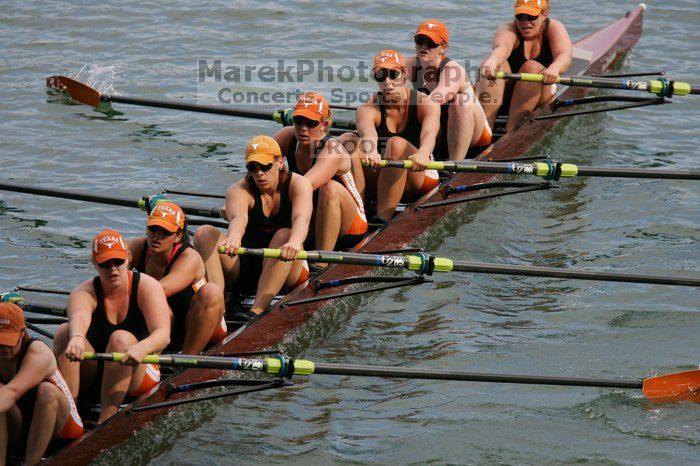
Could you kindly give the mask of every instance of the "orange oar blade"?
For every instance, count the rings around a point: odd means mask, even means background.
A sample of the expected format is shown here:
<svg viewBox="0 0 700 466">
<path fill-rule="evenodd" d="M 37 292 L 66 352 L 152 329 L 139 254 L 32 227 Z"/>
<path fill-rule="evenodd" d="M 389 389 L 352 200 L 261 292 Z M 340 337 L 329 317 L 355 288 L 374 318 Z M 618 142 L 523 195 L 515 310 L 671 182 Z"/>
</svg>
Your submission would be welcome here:
<svg viewBox="0 0 700 466">
<path fill-rule="evenodd" d="M 94 107 L 99 109 L 100 103 L 100 93 L 87 85 L 69 77 L 58 75 L 47 77 L 47 86 L 66 92 L 71 98 L 77 101 Z"/>
<path fill-rule="evenodd" d="M 678 401 L 687 401 L 700 402 L 700 370 L 682 372 L 653 377 L 644 380 L 642 390 L 645 396 L 651 401 L 659 403 Z"/>
</svg>

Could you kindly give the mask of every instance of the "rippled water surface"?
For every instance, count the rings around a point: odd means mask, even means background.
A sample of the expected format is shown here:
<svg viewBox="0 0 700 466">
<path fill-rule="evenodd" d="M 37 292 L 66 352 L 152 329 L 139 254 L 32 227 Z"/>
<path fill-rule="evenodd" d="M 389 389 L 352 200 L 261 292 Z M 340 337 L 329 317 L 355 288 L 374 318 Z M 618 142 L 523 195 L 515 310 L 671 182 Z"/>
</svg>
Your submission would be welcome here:
<svg viewBox="0 0 700 466">
<path fill-rule="evenodd" d="M 261 132 L 270 134 L 278 127 L 271 122 L 212 116 L 115 104 L 112 117 L 47 93 L 43 80 L 54 73 L 76 76 L 105 92 L 140 97 L 192 100 L 206 97 L 197 86 L 197 60 L 204 58 L 246 62 L 323 58 L 336 63 L 369 58 L 381 48 L 394 47 L 410 53 L 413 28 L 425 18 L 446 20 L 451 32 L 450 55 L 478 63 L 487 52 L 493 31 L 511 12 L 511 0 L 492 2 L 443 2 L 415 5 L 404 2 L 121 2 L 114 4 L 18 1 L 0 4 L 0 37 L 4 46 L 0 62 L 0 155 L 3 181 L 77 189 L 135 198 L 171 187 L 220 193 L 242 173 L 244 141 Z M 700 439 L 700 408 L 693 404 L 651 406 L 638 391 L 318 376 L 287 389 L 186 407 L 171 412 L 141 434 L 99 459 L 104 464 L 452 463 L 513 464 L 696 464 Z M 698 367 L 698 290 L 690 288 L 455 274 L 434 277 L 433 284 L 341 300 L 283 343 L 292 353 L 321 361 L 406 365 L 472 371 L 633 379 Z M 559 189 L 471 204 L 455 211 L 416 241 L 431 252 L 456 259 L 700 276 L 700 187 L 689 181 L 639 181 L 583 178 L 563 181 Z M 68 288 L 91 276 L 88 241 L 101 227 L 115 227 L 130 236 L 142 233 L 144 216 L 138 210 L 4 192 L 0 194 L 0 291 L 26 284 Z M 698 166 L 700 99 L 679 97 L 672 105 L 579 118 L 561 126 L 532 151 L 587 165 L 620 165 L 692 169 Z M 649 2 L 644 35 L 624 65 L 627 70 L 666 71 L 676 80 L 693 80 L 700 61 L 697 1 Z M 553 2 L 553 16 L 564 20 L 575 39 L 623 15 L 632 1 Z M 373 85 L 353 83 L 355 89 L 371 89 Z"/>
</svg>

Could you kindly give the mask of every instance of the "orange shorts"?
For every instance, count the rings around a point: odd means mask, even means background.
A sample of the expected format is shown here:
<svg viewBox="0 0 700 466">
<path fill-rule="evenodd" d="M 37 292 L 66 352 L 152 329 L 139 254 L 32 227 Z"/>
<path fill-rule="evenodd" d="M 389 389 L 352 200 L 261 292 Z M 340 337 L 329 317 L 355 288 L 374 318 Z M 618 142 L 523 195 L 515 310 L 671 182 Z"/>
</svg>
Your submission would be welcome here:
<svg viewBox="0 0 700 466">
<path fill-rule="evenodd" d="M 49 380 L 53 384 L 61 391 L 68 401 L 70 408 L 69 417 L 59 433 L 57 437 L 63 439 L 75 439 L 81 437 L 84 432 L 84 427 L 76 405 L 68 387 L 59 370 L 56 371 Z"/>
<path fill-rule="evenodd" d="M 368 224 L 367 220 L 363 214 L 357 209 L 355 215 L 355 217 L 350 227 L 343 235 L 363 235 L 367 232 L 368 228 Z"/>
<path fill-rule="evenodd" d="M 424 179 L 421 187 L 416 197 L 419 198 L 426 194 L 435 188 L 440 183 L 438 171 L 434 170 L 426 170 Z"/>
<path fill-rule="evenodd" d="M 292 289 L 294 289 L 300 286 L 305 283 L 308 279 L 310 275 L 310 273 L 308 263 L 305 259 L 302 264 L 302 268 L 301 270 L 298 278 L 291 288 Z"/>
<path fill-rule="evenodd" d="M 150 364 L 146 364 L 146 370 L 145 374 L 141 383 L 137 389 L 133 391 L 128 393 L 129 396 L 138 397 L 150 391 L 153 387 L 157 386 L 160 381 L 161 377 L 160 371 L 158 365 Z"/>
<path fill-rule="evenodd" d="M 225 317 L 222 317 L 220 322 L 215 329 L 214 333 L 209 341 L 211 343 L 217 343 L 223 340 L 227 336 L 228 332 Z"/>
<path fill-rule="evenodd" d="M 492 133 L 490 128 L 488 124 L 487 123 L 479 140 L 471 147 L 478 147 L 487 146 L 491 144 L 492 142 Z"/>
</svg>

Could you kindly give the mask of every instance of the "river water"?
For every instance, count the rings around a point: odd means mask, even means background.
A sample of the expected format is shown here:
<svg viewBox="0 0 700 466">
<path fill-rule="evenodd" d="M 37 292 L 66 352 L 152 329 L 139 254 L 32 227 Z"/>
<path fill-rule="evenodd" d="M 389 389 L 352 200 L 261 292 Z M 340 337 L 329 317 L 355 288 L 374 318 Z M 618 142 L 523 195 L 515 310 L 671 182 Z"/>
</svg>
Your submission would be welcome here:
<svg viewBox="0 0 700 466">
<path fill-rule="evenodd" d="M 271 122 L 114 105 L 119 114 L 107 115 L 47 93 L 43 80 L 53 74 L 72 75 L 108 93 L 211 103 L 217 94 L 198 80 L 199 62 L 220 59 L 224 65 L 326 60 L 335 67 L 370 59 L 382 47 L 410 52 L 413 31 L 420 20 L 443 19 L 451 29 L 450 55 L 475 64 L 486 55 L 494 29 L 512 13 L 511 1 L 492 2 L 442 2 L 415 6 L 404 2 L 182 2 L 58 3 L 6 1 L 0 7 L 0 36 L 4 45 L 0 63 L 0 152 L 2 179 L 24 184 L 69 188 L 136 198 L 168 187 L 220 193 L 242 174 L 244 142 L 258 133 L 272 134 L 278 126 Z M 700 440 L 700 408 L 697 404 L 650 405 L 637 391 L 318 376 L 285 389 L 176 409 L 124 445 L 100 457 L 102 464 L 426 464 L 696 464 Z M 699 291 L 689 288 L 457 274 L 435 277 L 432 284 L 343 300 L 283 342 L 293 354 L 320 361 L 404 365 L 488 372 L 633 379 L 694 368 L 698 366 Z M 690 181 L 639 181 L 583 178 L 563 181 L 559 189 L 471 204 L 454 212 L 419 239 L 429 252 L 456 259 L 700 276 L 700 187 Z M 0 291 L 24 284 L 68 289 L 92 275 L 88 242 L 100 228 L 113 227 L 132 237 L 143 232 L 144 213 L 131 209 L 4 192 L 0 196 Z M 560 127 L 532 152 L 587 165 L 619 165 L 695 169 L 700 99 L 680 96 L 669 106 L 583 117 Z M 673 79 L 692 81 L 700 61 L 697 2 L 689 0 L 649 3 L 643 37 L 625 63 L 627 71 L 667 71 Z M 563 20 L 574 39 L 614 20 L 635 6 L 629 0 L 555 2 L 551 15 Z M 295 90 L 300 83 L 242 82 L 237 90 Z M 373 89 L 373 84 L 354 79 L 345 85 L 353 97 Z M 330 91 L 338 85 L 309 78 L 300 85 Z"/>
</svg>

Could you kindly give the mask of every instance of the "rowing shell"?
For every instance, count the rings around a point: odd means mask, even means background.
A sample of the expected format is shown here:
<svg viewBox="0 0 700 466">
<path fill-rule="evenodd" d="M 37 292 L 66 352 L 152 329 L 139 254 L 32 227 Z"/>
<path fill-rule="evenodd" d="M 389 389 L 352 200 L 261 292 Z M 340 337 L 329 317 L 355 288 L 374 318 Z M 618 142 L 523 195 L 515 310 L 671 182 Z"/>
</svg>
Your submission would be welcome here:
<svg viewBox="0 0 700 466">
<path fill-rule="evenodd" d="M 286 335 L 303 324 L 313 315 L 328 308 L 329 300 L 300 305 L 288 305 L 299 300 L 337 292 L 337 289 L 314 294 L 313 282 L 320 280 L 325 281 L 370 274 L 371 268 L 335 264 L 307 285 L 288 294 L 259 319 L 235 331 L 209 353 L 237 353 L 257 351 L 277 345 Z M 145 411 L 129 412 L 129 408 L 146 406 L 166 399 L 165 388 L 167 384 L 184 384 L 221 377 L 224 372 L 214 370 L 188 369 L 171 377 L 100 426 L 49 458 L 46 464 L 63 465 L 83 465 L 92 461 L 103 451 L 118 446 L 164 413 L 166 408 Z M 641 5 L 621 19 L 574 43 L 574 59 L 570 70 L 571 74 L 588 74 L 605 72 L 619 64 L 626 54 L 641 37 L 644 7 Z M 429 203 L 443 199 L 442 189 L 436 188 L 400 214 L 388 225 L 365 239 L 355 250 L 377 251 L 406 248 L 419 235 L 455 208 L 455 204 L 426 208 Z M 498 140 L 493 146 L 478 156 L 478 160 L 498 160 L 509 159 L 526 152 L 558 124 L 558 119 L 526 122 L 514 131 Z M 487 182 L 495 175 L 457 174 L 445 183 L 455 186 Z M 563 88 L 557 96 L 561 98 L 579 98 L 587 92 L 585 88 Z M 538 110 L 536 114 L 547 114 L 552 112 L 550 105 Z M 464 198 L 475 193 L 463 193 Z"/>
</svg>

